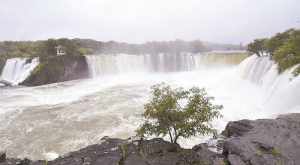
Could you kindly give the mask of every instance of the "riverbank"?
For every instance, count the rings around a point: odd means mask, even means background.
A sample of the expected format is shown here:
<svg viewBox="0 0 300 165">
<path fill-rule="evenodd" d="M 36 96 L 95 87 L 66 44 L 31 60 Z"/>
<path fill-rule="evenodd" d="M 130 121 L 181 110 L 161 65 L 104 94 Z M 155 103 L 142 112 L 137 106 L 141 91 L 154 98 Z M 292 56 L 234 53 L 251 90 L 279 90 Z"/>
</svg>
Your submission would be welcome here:
<svg viewBox="0 0 300 165">
<path fill-rule="evenodd" d="M 77 151 L 69 153 L 54 160 L 48 162 L 48 165 L 100 165 L 113 165 L 117 164 L 122 165 L 171 165 L 175 164 L 186 165 L 195 164 L 218 165 L 230 164 L 233 165 L 263 165 L 261 164 L 272 165 L 278 164 L 287 165 L 295 165 L 300 163 L 300 159 L 298 155 L 300 155 L 300 113 L 294 114 L 281 115 L 274 119 L 244 120 L 229 122 L 222 134 L 225 139 L 218 141 L 218 146 L 222 149 L 223 153 L 216 153 L 210 150 L 207 144 L 203 143 L 195 146 L 191 149 L 182 149 L 179 145 L 170 143 L 159 138 L 142 141 L 129 139 L 125 140 L 106 137 L 102 138 L 102 142 L 99 144 L 92 145 Z M 45 160 L 35 161 L 31 161 L 27 159 L 22 159 L 6 158 L 4 152 L 0 157 L 0 165 L 45 165 Z"/>
</svg>

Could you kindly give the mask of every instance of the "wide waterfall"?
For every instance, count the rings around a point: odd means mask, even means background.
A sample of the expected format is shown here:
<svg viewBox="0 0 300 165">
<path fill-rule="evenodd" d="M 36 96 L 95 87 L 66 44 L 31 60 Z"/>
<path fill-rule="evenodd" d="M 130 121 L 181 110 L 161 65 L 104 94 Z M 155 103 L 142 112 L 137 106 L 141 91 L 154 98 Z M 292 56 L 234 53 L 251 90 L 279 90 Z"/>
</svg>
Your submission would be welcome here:
<svg viewBox="0 0 300 165">
<path fill-rule="evenodd" d="M 138 55 L 120 54 L 112 55 L 106 54 L 94 55 L 90 55 L 86 56 L 87 61 L 91 77 L 94 77 L 106 75 L 137 72 L 167 72 L 190 71 L 200 69 L 207 66 L 228 65 L 238 64 L 244 58 L 237 55 L 210 55 L 186 53 L 170 54 L 165 54 L 162 53 L 158 54 L 144 54 Z"/>
<path fill-rule="evenodd" d="M 22 58 L 13 58 L 7 60 L 2 72 L 0 79 L 10 83 L 13 85 L 17 85 L 22 82 L 29 76 L 31 72 L 39 63 L 39 59 L 37 58 L 32 59 Z"/>
<path fill-rule="evenodd" d="M 0 136 L 0 145 L 3 150 L 7 150 L 10 157 L 26 157 L 34 159 L 44 159 L 43 154 L 48 152 L 62 155 L 68 152 L 73 151 L 92 144 L 100 143 L 103 136 L 122 138 L 127 138 L 135 135 L 135 130 L 142 122 L 143 105 L 149 100 L 151 86 L 158 83 L 164 82 L 174 87 L 190 88 L 194 86 L 206 88 L 209 95 L 215 97 L 214 102 L 225 106 L 221 112 L 224 117 L 212 122 L 213 126 L 220 132 L 230 120 L 253 119 L 275 117 L 279 114 L 300 112 L 300 76 L 294 78 L 291 73 L 292 69 L 280 74 L 276 71 L 278 66 L 267 57 L 250 56 L 240 63 L 242 58 L 232 55 L 206 55 L 185 53 L 174 56 L 165 54 L 151 55 L 130 55 L 126 54 L 106 55 L 91 55 L 86 57 L 92 78 L 58 83 L 34 87 L 4 88 L 0 90 L 1 97 L 0 102 Z M 189 147 L 204 142 L 210 137 L 199 137 L 179 140 L 180 146 Z M 14 63 L 9 61 L 11 67 Z"/>
</svg>

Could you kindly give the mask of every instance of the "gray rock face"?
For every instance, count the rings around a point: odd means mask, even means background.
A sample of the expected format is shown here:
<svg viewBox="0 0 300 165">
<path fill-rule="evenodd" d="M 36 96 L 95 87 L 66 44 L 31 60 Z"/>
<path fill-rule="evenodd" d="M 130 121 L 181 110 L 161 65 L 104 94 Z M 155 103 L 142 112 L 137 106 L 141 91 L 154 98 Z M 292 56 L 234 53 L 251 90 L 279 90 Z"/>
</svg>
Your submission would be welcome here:
<svg viewBox="0 0 300 165">
<path fill-rule="evenodd" d="M 229 161 L 231 165 L 246 165 L 241 159 L 240 157 L 236 155 L 231 154 L 229 155 L 228 156 L 228 161 Z"/>
<path fill-rule="evenodd" d="M 3 68 L 4 68 L 6 61 L 7 60 L 1 59 L 0 60 L 0 76 L 1 76 Z"/>
<path fill-rule="evenodd" d="M 242 160 L 244 164 L 259 165 L 263 164 L 266 165 L 274 165 L 278 164 L 289 165 L 296 165 L 300 164 L 300 114 L 291 114 L 287 115 L 279 116 L 276 120 L 270 119 L 262 119 L 253 121 L 247 120 L 243 120 L 235 122 L 230 122 L 227 126 L 223 134 L 229 138 L 224 141 L 223 153 L 228 159 L 231 164 L 239 164 L 239 161 Z"/>
<path fill-rule="evenodd" d="M 67 155 L 60 157 L 53 161 L 49 161 L 47 165 L 196 165 L 194 164 L 212 165 L 217 154 L 210 151 L 203 144 L 200 150 L 198 147 L 196 151 L 189 149 L 183 149 L 179 147 L 179 145 L 170 143 L 158 138 L 150 140 L 142 141 L 138 141 L 130 142 L 126 140 L 117 139 L 105 138 L 101 144 L 93 145 L 75 152 L 70 153 Z M 45 161 L 35 161 L 35 162 L 27 160 L 8 159 L 3 162 L 0 165 L 13 165 L 17 164 L 28 165 L 45 165 Z M 204 155 L 209 155 L 209 158 L 208 158 Z"/>
</svg>

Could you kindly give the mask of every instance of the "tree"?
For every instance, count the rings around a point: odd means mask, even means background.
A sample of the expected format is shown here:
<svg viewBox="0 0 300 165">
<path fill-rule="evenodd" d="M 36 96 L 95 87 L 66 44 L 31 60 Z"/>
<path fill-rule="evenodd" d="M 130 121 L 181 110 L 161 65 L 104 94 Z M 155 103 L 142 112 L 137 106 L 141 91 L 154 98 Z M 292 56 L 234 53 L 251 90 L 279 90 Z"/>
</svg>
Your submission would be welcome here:
<svg viewBox="0 0 300 165">
<path fill-rule="evenodd" d="M 294 29 L 290 29 L 282 33 L 278 33 L 274 36 L 267 40 L 265 44 L 267 52 L 272 56 L 273 56 L 276 50 L 286 42 L 295 31 Z"/>
<path fill-rule="evenodd" d="M 300 63 L 300 31 L 294 31 L 286 41 L 278 48 L 276 50 L 274 53 L 274 57 L 273 58 L 278 64 L 279 73 L 280 72 L 282 72 Z M 299 75 L 300 67 L 299 65 L 294 72 L 295 75 Z"/>
<path fill-rule="evenodd" d="M 265 54 L 266 50 L 266 45 L 265 45 L 267 41 L 266 39 L 257 39 L 252 42 L 253 43 L 248 44 L 248 46 L 247 50 L 252 53 L 256 54 L 258 56 L 262 56 L 264 52 Z"/>
<path fill-rule="evenodd" d="M 80 50 L 79 52 L 80 45 L 74 41 L 66 38 L 62 38 L 57 40 L 57 44 L 63 46 L 64 48 L 65 53 L 66 51 L 66 55 L 71 55 L 75 56 L 76 55 L 80 55 Z"/>
<path fill-rule="evenodd" d="M 215 105 L 211 102 L 214 98 L 208 96 L 204 88 L 200 88 L 194 87 L 190 89 L 186 90 L 180 88 L 172 89 L 169 85 L 163 84 L 158 84 L 151 87 L 152 91 L 152 97 L 151 101 L 144 106 L 145 111 L 143 115 L 145 119 L 144 123 L 138 128 L 137 132 L 139 136 L 144 137 L 148 135 L 164 136 L 168 135 L 172 143 L 176 143 L 179 137 L 187 138 L 193 136 L 200 135 L 204 135 L 216 132 L 215 131 L 210 123 L 213 119 L 221 117 L 219 110 L 223 108 L 221 105 Z"/>
</svg>

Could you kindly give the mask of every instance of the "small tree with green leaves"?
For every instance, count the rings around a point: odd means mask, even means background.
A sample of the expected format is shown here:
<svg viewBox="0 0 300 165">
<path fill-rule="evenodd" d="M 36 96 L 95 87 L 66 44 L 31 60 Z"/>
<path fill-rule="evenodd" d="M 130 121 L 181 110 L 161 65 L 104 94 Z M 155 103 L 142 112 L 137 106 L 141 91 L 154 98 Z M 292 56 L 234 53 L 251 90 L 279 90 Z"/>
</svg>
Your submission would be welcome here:
<svg viewBox="0 0 300 165">
<path fill-rule="evenodd" d="M 179 137 L 187 138 L 192 136 L 201 135 L 205 135 L 210 134 L 215 132 L 210 122 L 214 119 L 221 117 L 219 110 L 223 108 L 221 105 L 215 105 L 212 103 L 213 97 L 209 97 L 206 92 L 204 88 L 200 88 L 194 87 L 190 89 L 186 90 L 179 88 L 173 89 L 168 85 L 163 83 L 152 86 L 152 97 L 151 101 L 144 106 L 145 111 L 143 115 L 145 119 L 144 123 L 138 128 L 137 132 L 139 136 L 144 137 L 148 135 L 164 136 L 168 135 L 172 143 L 176 143 Z"/>
</svg>

